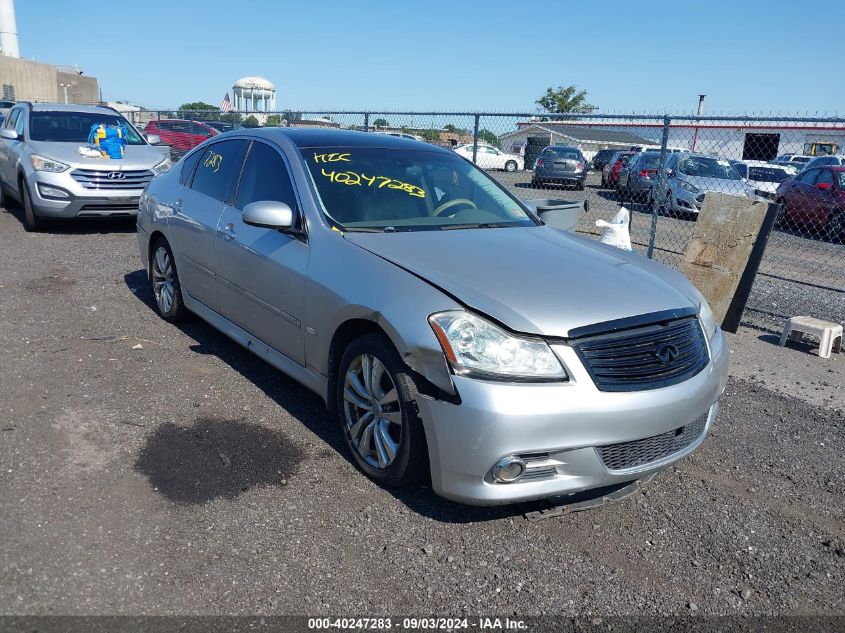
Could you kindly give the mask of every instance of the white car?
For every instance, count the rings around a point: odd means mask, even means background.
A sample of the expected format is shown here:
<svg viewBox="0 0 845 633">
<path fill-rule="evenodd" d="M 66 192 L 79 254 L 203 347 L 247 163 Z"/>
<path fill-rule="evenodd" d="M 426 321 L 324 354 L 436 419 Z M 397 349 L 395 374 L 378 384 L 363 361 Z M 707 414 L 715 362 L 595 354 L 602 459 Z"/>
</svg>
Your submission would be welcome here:
<svg viewBox="0 0 845 633">
<path fill-rule="evenodd" d="M 764 161 L 731 161 L 734 168 L 748 185 L 753 186 L 755 195 L 766 200 L 773 200 L 778 187 L 783 181 L 796 175 L 799 170 L 799 165 L 769 163 Z"/>
<path fill-rule="evenodd" d="M 488 144 L 478 144 L 475 164 L 483 169 L 498 169 L 512 172 L 524 169 L 524 161 L 523 157 L 519 155 L 506 153 Z M 470 160 L 473 159 L 473 144 L 467 144 L 458 146 L 453 150 L 460 155 Z"/>
</svg>

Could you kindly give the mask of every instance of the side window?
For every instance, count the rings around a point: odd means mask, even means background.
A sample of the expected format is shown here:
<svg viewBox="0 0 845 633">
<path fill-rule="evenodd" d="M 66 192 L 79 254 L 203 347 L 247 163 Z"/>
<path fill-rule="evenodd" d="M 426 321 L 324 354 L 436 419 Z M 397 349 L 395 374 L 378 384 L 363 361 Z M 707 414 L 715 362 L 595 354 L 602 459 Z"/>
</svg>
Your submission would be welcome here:
<svg viewBox="0 0 845 633">
<path fill-rule="evenodd" d="M 14 123 L 14 127 L 17 133 L 22 136 L 24 132 L 24 125 L 26 118 L 25 113 L 21 110 L 19 115 Z"/>
<path fill-rule="evenodd" d="M 191 187 L 195 191 L 224 202 L 230 202 L 233 194 L 233 189 L 241 170 L 248 141 L 236 139 L 212 144 L 203 151 L 198 163 Z"/>
<path fill-rule="evenodd" d="M 815 184 L 816 179 L 819 174 L 819 170 L 815 169 L 811 169 L 806 172 L 798 178 L 798 181 L 804 184 L 808 184 L 810 185 Z"/>
<path fill-rule="evenodd" d="M 193 122 L 190 126 L 190 130 L 192 134 L 206 138 L 210 138 L 211 134 L 207 129 L 200 125 Z"/>
<path fill-rule="evenodd" d="M 185 185 L 189 183 L 195 167 L 197 165 L 199 158 L 203 155 L 203 151 L 197 151 L 184 158 L 180 176 L 180 184 Z"/>
<path fill-rule="evenodd" d="M 6 122 L 6 127 L 10 129 L 14 129 L 15 127 L 16 121 L 19 116 L 21 111 L 20 109 L 12 110 L 12 111 L 8 118 Z"/>
<path fill-rule="evenodd" d="M 815 183 L 817 185 L 821 183 L 826 183 L 832 186 L 833 184 L 833 178 L 831 170 L 824 169 L 826 170 L 821 170 L 818 178 Z"/>
<path fill-rule="evenodd" d="M 285 162 L 275 149 L 265 143 L 254 141 L 247 157 L 238 189 L 234 206 L 241 210 L 248 204 L 262 200 L 283 202 L 289 205 L 295 212 L 297 207 L 295 194 Z"/>
</svg>

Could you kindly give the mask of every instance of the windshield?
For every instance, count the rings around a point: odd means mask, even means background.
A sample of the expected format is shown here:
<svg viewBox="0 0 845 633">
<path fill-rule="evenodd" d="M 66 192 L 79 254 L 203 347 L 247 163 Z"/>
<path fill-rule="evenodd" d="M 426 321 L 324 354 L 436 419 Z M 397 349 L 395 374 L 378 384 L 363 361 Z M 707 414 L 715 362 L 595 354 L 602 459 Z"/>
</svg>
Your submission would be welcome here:
<svg viewBox="0 0 845 633">
<path fill-rule="evenodd" d="M 483 172 L 467 161 L 453 154 L 420 150 L 401 150 L 376 148 L 320 147 L 301 150 L 326 214 L 336 224 L 346 230 L 434 230 L 448 228 L 474 228 L 480 226 L 533 226 L 535 222 L 516 200 Z"/>
<path fill-rule="evenodd" d="M 680 173 L 694 177 L 701 177 L 734 180 L 739 180 L 740 176 L 730 163 L 724 160 L 707 157 L 688 157 L 681 160 L 679 166 Z"/>
<path fill-rule="evenodd" d="M 748 168 L 748 179 L 752 181 L 778 183 L 782 182 L 797 173 L 796 168 L 789 169 L 777 167 L 770 167 L 752 166 Z"/>
<path fill-rule="evenodd" d="M 544 150 L 543 155 L 544 158 L 557 159 L 582 160 L 580 152 L 576 149 L 572 148 L 555 148 L 549 147 Z"/>
<path fill-rule="evenodd" d="M 102 124 L 106 126 L 122 125 L 126 130 L 127 134 L 126 139 L 128 145 L 141 145 L 145 144 L 139 133 L 133 128 L 125 118 L 114 114 L 64 111 L 33 111 L 30 115 L 30 136 L 33 141 L 60 142 L 87 143 L 92 126 Z"/>
</svg>

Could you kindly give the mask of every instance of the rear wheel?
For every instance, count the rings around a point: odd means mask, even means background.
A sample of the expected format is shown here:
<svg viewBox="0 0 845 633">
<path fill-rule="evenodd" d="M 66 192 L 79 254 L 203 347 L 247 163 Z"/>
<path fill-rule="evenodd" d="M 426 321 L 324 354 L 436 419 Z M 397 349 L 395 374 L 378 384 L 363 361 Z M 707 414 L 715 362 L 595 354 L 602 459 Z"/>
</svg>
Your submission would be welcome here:
<svg viewBox="0 0 845 633">
<path fill-rule="evenodd" d="M 25 181 L 21 179 L 20 183 L 21 201 L 23 209 L 23 223 L 24 229 L 28 232 L 38 232 L 44 229 L 44 222 L 42 218 L 36 214 L 33 208 L 30 194 Z"/>
<path fill-rule="evenodd" d="M 578 180 L 576 184 L 576 189 L 579 190 L 584 190 L 585 188 L 585 180 Z"/>
<path fill-rule="evenodd" d="M 339 421 L 347 444 L 359 468 L 372 479 L 387 486 L 405 486 L 423 479 L 428 469 L 427 448 L 422 423 L 417 414 L 416 387 L 408 369 L 391 343 L 383 334 L 372 333 L 362 336 L 351 343 L 344 353 L 339 367 L 336 396 Z"/>
<path fill-rule="evenodd" d="M 517 169 L 517 164 L 514 160 L 510 160 L 505 163 L 505 171 L 510 172 L 515 172 Z"/>
<path fill-rule="evenodd" d="M 162 236 L 155 241 L 151 250 L 150 273 L 157 309 L 160 316 L 168 322 L 177 322 L 182 320 L 189 314 L 184 304 L 179 279 L 172 251 L 168 243 Z"/>
<path fill-rule="evenodd" d="M 665 215 L 672 216 L 671 190 L 667 190 L 664 196 L 659 200 L 658 205 L 658 215 Z"/>
</svg>

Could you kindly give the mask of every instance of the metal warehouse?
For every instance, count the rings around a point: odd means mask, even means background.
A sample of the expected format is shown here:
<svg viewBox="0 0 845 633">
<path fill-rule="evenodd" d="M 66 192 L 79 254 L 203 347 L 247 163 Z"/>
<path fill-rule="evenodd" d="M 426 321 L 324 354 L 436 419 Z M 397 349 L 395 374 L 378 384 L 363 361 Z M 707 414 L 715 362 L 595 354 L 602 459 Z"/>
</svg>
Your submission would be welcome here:
<svg viewBox="0 0 845 633">
<path fill-rule="evenodd" d="M 845 146 L 845 123 L 780 122 L 713 120 L 697 122 L 688 118 L 669 123 L 668 147 L 717 155 L 728 159 L 747 160 L 771 160 L 784 153 L 809 154 L 842 153 Z M 526 155 L 526 163 L 542 147 L 549 144 L 564 144 L 577 146 L 588 160 L 600 149 L 623 149 L 636 145 L 649 145 L 660 146 L 664 127 L 662 119 L 611 121 L 517 122 L 517 130 L 501 135 L 499 139 L 501 148 L 505 151 Z"/>
</svg>

